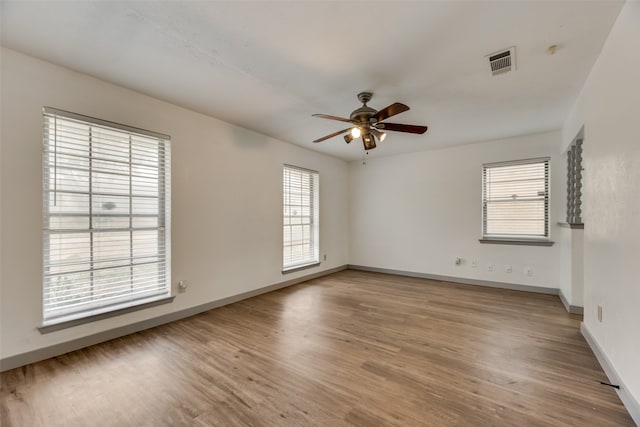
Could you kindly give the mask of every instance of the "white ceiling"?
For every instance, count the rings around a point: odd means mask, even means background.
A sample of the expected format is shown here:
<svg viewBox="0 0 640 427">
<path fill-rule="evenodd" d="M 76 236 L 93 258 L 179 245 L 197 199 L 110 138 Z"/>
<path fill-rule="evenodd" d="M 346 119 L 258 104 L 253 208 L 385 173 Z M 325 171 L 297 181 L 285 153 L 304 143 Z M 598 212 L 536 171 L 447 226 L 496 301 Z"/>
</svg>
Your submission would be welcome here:
<svg viewBox="0 0 640 427">
<path fill-rule="evenodd" d="M 315 145 L 310 141 L 346 127 L 344 123 L 310 117 L 314 112 L 346 117 L 360 105 L 355 94 L 366 89 L 375 93 L 369 105 L 377 110 L 399 100 L 412 108 L 389 121 L 430 126 L 423 136 L 392 132 L 369 156 L 380 156 L 431 149 L 559 128 L 576 98 L 622 6 L 622 1 L 540 1 L 306 2 L 87 2 L 1 1 L 2 45 L 221 119 L 273 137 L 345 159 L 361 158 L 364 151 L 359 140 L 347 145 L 340 136 Z M 516 45 L 517 71 L 492 78 L 485 55 Z M 560 47 L 555 55 L 547 55 L 546 48 L 554 43 Z"/>
</svg>

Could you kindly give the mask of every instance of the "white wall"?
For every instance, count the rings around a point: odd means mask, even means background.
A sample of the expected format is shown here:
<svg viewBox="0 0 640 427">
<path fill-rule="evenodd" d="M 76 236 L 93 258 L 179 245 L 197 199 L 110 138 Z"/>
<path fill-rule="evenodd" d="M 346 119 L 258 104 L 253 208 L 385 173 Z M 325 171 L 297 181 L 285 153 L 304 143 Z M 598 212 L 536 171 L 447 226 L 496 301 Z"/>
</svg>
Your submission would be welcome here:
<svg viewBox="0 0 640 427">
<path fill-rule="evenodd" d="M 567 228 L 559 228 L 558 233 L 557 240 L 560 245 L 560 261 L 559 265 L 560 285 L 560 290 L 568 304 L 576 305 L 578 304 L 572 304 L 573 294 L 573 288 L 572 284 L 573 276 L 573 258 L 572 237 L 572 233 L 574 230 Z"/>
<path fill-rule="evenodd" d="M 624 6 L 563 130 L 562 146 L 569 145 L 581 126 L 584 125 L 584 190 L 583 194 L 584 218 L 584 324 L 606 355 L 636 401 L 640 402 L 640 284 L 638 269 L 640 254 L 640 87 L 640 2 L 629 1 Z M 597 321 L 597 305 L 603 306 L 603 323 Z"/>
<path fill-rule="evenodd" d="M 348 168 L 346 162 L 267 137 L 78 73 L 3 48 L 1 70 L 1 226 L 0 357 L 4 358 L 216 300 L 290 279 L 347 264 L 348 206 Z M 185 279 L 191 283 L 186 293 L 178 293 L 173 303 L 43 335 L 36 331 L 41 322 L 42 228 L 42 157 L 42 106 L 49 106 L 172 135 L 172 268 L 174 288 L 178 280 Z M 327 261 L 315 268 L 282 276 L 281 271 L 282 256 L 281 179 L 283 162 L 320 171 L 320 254 L 327 254 Z"/>
<path fill-rule="evenodd" d="M 554 288 L 560 288 L 559 262 L 561 249 L 558 243 L 551 247 L 484 244 L 477 242 L 481 235 L 481 169 L 482 163 L 551 156 L 551 237 L 556 240 L 560 231 L 556 224 L 565 216 L 565 161 L 559 149 L 560 132 L 551 132 L 378 159 L 368 159 L 364 167 L 361 162 L 350 162 L 350 264 L 430 274 Z M 533 274 L 530 278 L 523 274 L 525 266 L 533 267 Z M 461 266 L 453 265 L 456 257 L 464 259 Z M 512 273 L 505 273 L 504 265 L 512 265 Z M 471 260 L 479 260 L 478 268 L 472 268 Z M 487 264 L 493 264 L 493 272 L 487 271 Z M 393 143 L 391 135 L 386 143 Z M 428 145 L 428 133 L 424 142 Z"/>
<path fill-rule="evenodd" d="M 573 229 L 571 235 L 572 258 L 571 269 L 572 267 L 571 278 L 572 295 L 571 297 L 570 304 L 575 306 L 582 307 L 584 306 L 584 230 L 580 229 Z"/>
<path fill-rule="evenodd" d="M 562 293 L 568 304 L 579 307 L 583 307 L 584 269 L 584 258 L 583 253 L 584 230 L 580 229 L 560 228 L 558 241 L 561 247 L 560 274 L 560 288 Z"/>
</svg>

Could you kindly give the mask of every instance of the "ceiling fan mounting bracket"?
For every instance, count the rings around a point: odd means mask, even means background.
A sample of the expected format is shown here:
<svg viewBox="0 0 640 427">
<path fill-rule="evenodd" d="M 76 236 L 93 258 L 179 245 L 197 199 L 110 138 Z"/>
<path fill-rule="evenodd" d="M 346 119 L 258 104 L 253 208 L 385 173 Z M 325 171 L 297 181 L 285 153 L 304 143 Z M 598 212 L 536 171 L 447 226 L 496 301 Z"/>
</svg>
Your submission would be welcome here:
<svg viewBox="0 0 640 427">
<path fill-rule="evenodd" d="M 373 95 L 371 92 L 362 92 L 357 95 L 357 96 L 360 101 L 361 102 L 366 105 L 371 99 Z"/>
<path fill-rule="evenodd" d="M 353 111 L 350 116 L 350 120 L 359 127 L 362 127 L 362 130 L 365 130 L 368 126 L 370 117 L 377 113 L 378 111 L 366 105 L 371 99 L 374 93 L 368 92 L 362 92 L 357 95 L 359 101 L 363 103 L 363 106 Z"/>
</svg>

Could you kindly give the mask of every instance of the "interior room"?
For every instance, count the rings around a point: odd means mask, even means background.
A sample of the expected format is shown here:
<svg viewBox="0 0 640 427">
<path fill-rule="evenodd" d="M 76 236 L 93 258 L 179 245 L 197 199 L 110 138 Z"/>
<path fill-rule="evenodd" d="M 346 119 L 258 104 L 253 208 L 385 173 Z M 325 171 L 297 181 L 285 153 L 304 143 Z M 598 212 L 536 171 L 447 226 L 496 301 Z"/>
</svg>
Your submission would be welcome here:
<svg viewBox="0 0 640 427">
<path fill-rule="evenodd" d="M 640 425 L 640 285 L 635 267 L 640 252 L 640 147 L 636 122 L 640 112 L 640 3 L 634 0 L 489 2 L 485 1 L 280 2 L 2 1 L 0 8 L 0 178 L 0 419 L 2 426 L 97 425 L 583 425 Z"/>
</svg>

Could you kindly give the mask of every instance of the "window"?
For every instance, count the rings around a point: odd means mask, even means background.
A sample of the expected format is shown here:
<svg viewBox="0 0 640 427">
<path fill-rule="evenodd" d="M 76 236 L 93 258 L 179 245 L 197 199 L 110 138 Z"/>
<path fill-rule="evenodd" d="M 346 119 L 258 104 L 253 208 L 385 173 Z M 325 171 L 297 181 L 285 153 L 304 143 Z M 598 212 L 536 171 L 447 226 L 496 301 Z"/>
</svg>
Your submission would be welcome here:
<svg viewBox="0 0 640 427">
<path fill-rule="evenodd" d="M 50 325 L 160 300 L 170 296 L 170 137 L 50 108 L 44 108 L 43 199 L 43 325 Z"/>
<path fill-rule="evenodd" d="M 487 164 L 483 165 L 483 239 L 542 240 L 549 239 L 549 158 L 544 158 Z"/>
<path fill-rule="evenodd" d="M 318 172 L 291 166 L 285 165 L 283 169 L 283 271 L 319 264 L 319 176 Z"/>
</svg>

